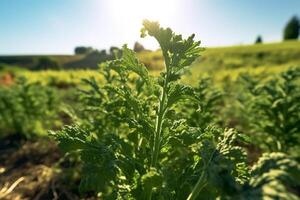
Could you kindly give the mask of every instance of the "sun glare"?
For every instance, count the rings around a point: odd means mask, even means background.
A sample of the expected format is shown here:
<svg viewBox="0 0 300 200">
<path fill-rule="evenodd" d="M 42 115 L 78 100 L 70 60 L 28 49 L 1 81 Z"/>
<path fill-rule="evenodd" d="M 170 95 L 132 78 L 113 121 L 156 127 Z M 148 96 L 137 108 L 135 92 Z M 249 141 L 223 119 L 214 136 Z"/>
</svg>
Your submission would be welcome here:
<svg viewBox="0 0 300 200">
<path fill-rule="evenodd" d="M 142 21 L 144 19 L 154 20 L 158 21 L 162 24 L 171 24 L 175 17 L 174 17 L 179 7 L 179 0 L 111 0 L 107 2 L 110 15 L 112 21 L 113 19 L 114 27 L 124 35 L 123 37 L 134 34 L 137 33 L 138 34 L 141 27 Z"/>
<path fill-rule="evenodd" d="M 148 19 L 163 21 L 170 20 L 170 18 L 175 11 L 177 5 L 176 0 L 111 0 L 110 3 L 112 13 L 114 17 L 119 18 L 130 20 L 128 23 L 133 20 L 136 21 L 141 20 L 145 18 L 150 18 Z"/>
</svg>

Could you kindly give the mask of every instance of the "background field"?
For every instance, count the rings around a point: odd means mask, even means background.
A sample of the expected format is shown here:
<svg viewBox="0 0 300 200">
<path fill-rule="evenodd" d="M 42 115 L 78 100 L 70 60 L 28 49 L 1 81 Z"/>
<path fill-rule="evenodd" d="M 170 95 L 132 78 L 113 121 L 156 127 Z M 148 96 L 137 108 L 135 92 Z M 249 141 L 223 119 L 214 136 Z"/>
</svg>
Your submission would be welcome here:
<svg viewBox="0 0 300 200">
<path fill-rule="evenodd" d="M 202 55 L 192 66 L 190 73 L 184 81 L 192 84 L 195 83 L 198 77 L 207 75 L 218 81 L 221 81 L 226 78 L 235 80 L 238 74 L 248 72 L 252 74 L 271 73 L 279 73 L 291 67 L 300 65 L 300 41 L 285 41 L 287 42 L 264 44 L 248 45 L 227 47 L 209 48 L 205 49 Z M 54 70 L 32 71 L 25 69 L 32 67 L 40 56 L 0 56 L 0 66 L 2 66 L 2 75 L 5 71 L 9 71 L 18 76 L 25 76 L 30 81 L 40 81 L 44 83 L 54 81 L 59 84 L 79 84 L 82 78 L 87 78 L 93 75 L 98 76 L 98 80 L 100 74 L 94 73 L 99 63 L 97 58 L 95 60 L 87 58 L 83 55 L 74 55 L 72 56 L 41 56 L 53 59 L 63 66 L 63 70 Z M 139 59 L 146 65 L 152 74 L 157 74 L 164 68 L 164 62 L 160 51 L 145 51 L 138 53 Z"/>
</svg>

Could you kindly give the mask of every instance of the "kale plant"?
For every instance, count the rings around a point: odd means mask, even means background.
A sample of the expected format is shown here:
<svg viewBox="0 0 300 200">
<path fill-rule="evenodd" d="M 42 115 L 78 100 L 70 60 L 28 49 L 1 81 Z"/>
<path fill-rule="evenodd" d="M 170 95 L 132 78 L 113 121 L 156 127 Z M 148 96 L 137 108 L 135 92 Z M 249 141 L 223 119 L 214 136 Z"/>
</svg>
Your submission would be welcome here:
<svg viewBox="0 0 300 200">
<path fill-rule="evenodd" d="M 245 137 L 232 129 L 222 129 L 207 125 L 207 121 L 199 127 L 199 123 L 193 123 L 175 108 L 184 101 L 188 100 L 193 102 L 205 110 L 209 104 L 201 101 L 214 98 L 203 97 L 196 88 L 178 82 L 184 71 L 201 54 L 200 42 L 194 41 L 194 35 L 184 39 L 169 28 L 161 28 L 157 22 L 146 21 L 143 22 L 142 37 L 148 35 L 154 37 L 159 43 L 165 62 L 165 70 L 157 77 L 150 76 L 146 68 L 137 58 L 133 51 L 124 46 L 120 57 L 101 66 L 101 72 L 105 81 L 101 85 L 93 78 L 84 81 L 91 87 L 82 91 L 80 112 L 76 115 L 72 114 L 75 121 L 73 125 L 64 127 L 61 131 L 51 133 L 58 142 L 60 147 L 67 152 L 79 152 L 83 166 L 81 176 L 80 191 L 85 192 L 94 192 L 100 199 L 190 199 L 188 200 L 203 199 L 229 198 L 242 191 L 249 181 L 249 172 L 246 161 L 246 152 L 237 145 L 246 141 Z"/>
<path fill-rule="evenodd" d="M 179 113 L 179 118 L 185 118 L 190 126 L 197 127 L 205 129 L 207 127 L 211 125 L 217 125 L 221 124 L 220 110 L 224 103 L 223 101 L 224 93 L 213 84 L 214 83 L 212 79 L 208 77 L 203 77 L 205 78 L 200 78 L 198 85 L 194 88 L 195 96 L 198 101 L 190 101 L 189 99 L 185 99 L 182 103 L 178 103 L 176 111 Z"/>
<path fill-rule="evenodd" d="M 239 99 L 241 107 L 241 112 L 249 125 L 250 132 L 253 136 L 253 141 L 264 150 L 288 152 L 294 151 L 300 144 L 300 86 L 299 88 L 300 80 L 300 68 L 293 68 L 285 72 L 281 73 L 278 77 L 274 77 L 269 80 L 258 80 L 248 75 L 243 75 L 240 80 L 244 88 L 244 93 Z M 298 149 L 298 156 L 299 154 L 299 147 Z"/>
<path fill-rule="evenodd" d="M 0 129 L 2 136 L 10 134 L 15 134 L 21 136 L 21 138 L 30 138 L 37 135 L 46 135 L 46 130 L 53 127 L 52 125 L 56 118 L 58 100 L 56 92 L 52 89 L 48 87 L 40 85 L 39 83 L 28 83 L 26 79 L 22 78 L 16 82 L 16 84 L 9 87 L 0 87 Z"/>
<path fill-rule="evenodd" d="M 300 164 L 295 159 L 285 153 L 277 152 L 272 153 L 264 153 L 257 163 L 253 167 L 251 171 L 251 177 L 249 181 L 241 187 L 235 195 L 228 197 L 223 198 L 226 199 L 235 199 L 239 200 L 254 199 L 269 199 L 292 200 L 299 200 L 300 180 Z"/>
</svg>

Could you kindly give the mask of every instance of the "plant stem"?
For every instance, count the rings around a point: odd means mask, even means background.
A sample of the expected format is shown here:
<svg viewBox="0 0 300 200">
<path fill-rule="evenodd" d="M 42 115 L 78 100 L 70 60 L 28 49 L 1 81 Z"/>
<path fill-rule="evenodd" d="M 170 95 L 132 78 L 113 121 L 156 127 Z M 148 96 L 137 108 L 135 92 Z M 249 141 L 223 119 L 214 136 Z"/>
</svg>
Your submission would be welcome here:
<svg viewBox="0 0 300 200">
<path fill-rule="evenodd" d="M 154 145 L 152 157 L 151 163 L 151 167 L 156 167 L 158 157 L 160 149 L 161 135 L 162 128 L 164 116 L 165 110 L 165 104 L 167 92 L 166 93 L 167 87 L 167 80 L 165 80 L 164 86 L 162 92 L 162 94 L 159 105 L 158 114 L 156 120 L 155 130 L 154 137 Z"/>
<path fill-rule="evenodd" d="M 216 149 L 215 149 L 210 156 L 210 157 L 208 161 L 205 165 L 197 182 L 192 191 L 188 197 L 187 200 L 195 200 L 201 191 L 207 184 L 206 179 L 205 181 L 205 177 L 207 169 L 209 166 L 211 162 L 216 151 Z"/>
<path fill-rule="evenodd" d="M 152 152 L 151 159 L 150 168 L 152 167 L 156 168 L 158 158 L 160 150 L 161 136 L 162 129 L 165 113 L 167 109 L 166 110 L 167 98 L 167 93 L 169 81 L 169 63 L 168 63 L 165 58 L 166 72 L 165 78 L 164 80 L 164 84 L 162 90 L 161 96 L 159 100 L 159 104 L 158 111 L 156 118 L 155 126 L 154 139 L 154 144 Z M 151 200 L 152 196 L 152 188 L 150 188 L 150 190 L 148 194 L 146 199 L 149 200 Z M 166 59 L 166 55 L 164 52 L 163 54 Z"/>
<path fill-rule="evenodd" d="M 200 177 L 197 182 L 192 191 L 188 197 L 187 200 L 194 200 L 196 199 L 198 195 L 206 184 L 205 181 L 205 171 L 203 170 L 200 176 Z"/>
<path fill-rule="evenodd" d="M 161 96 L 159 100 L 159 104 L 158 113 L 156 119 L 155 129 L 154 138 L 154 145 L 152 154 L 151 163 L 150 167 L 156 167 L 157 162 L 160 149 L 161 135 L 163 122 L 165 113 L 167 109 L 165 108 L 167 100 L 167 93 L 169 81 L 169 62 L 167 53 L 163 49 L 163 56 L 165 59 L 164 58 L 166 69 L 166 74 L 164 78 L 164 83 Z"/>
</svg>

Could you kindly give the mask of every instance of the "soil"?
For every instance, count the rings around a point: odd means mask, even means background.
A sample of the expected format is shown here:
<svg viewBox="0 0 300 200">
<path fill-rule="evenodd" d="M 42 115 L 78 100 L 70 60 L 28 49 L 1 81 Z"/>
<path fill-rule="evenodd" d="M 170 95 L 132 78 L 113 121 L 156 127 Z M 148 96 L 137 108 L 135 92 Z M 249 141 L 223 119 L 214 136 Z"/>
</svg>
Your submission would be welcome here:
<svg viewBox="0 0 300 200">
<path fill-rule="evenodd" d="M 62 174 L 62 167 L 60 166 L 62 157 L 62 153 L 58 150 L 57 145 L 48 138 L 44 138 L 33 141 L 22 141 L 16 136 L 11 136 L 0 140 L 0 200 L 42 200 L 53 199 L 57 200 L 62 199 L 66 200 L 70 199 L 75 200 L 80 198 L 76 190 L 72 191 L 73 188 L 63 183 L 64 180 Z"/>
<path fill-rule="evenodd" d="M 7 73 L 1 76 L 0 77 L 0 85 L 4 85 L 9 86 L 13 84 L 14 82 L 14 75 L 10 73 Z"/>
</svg>

